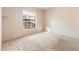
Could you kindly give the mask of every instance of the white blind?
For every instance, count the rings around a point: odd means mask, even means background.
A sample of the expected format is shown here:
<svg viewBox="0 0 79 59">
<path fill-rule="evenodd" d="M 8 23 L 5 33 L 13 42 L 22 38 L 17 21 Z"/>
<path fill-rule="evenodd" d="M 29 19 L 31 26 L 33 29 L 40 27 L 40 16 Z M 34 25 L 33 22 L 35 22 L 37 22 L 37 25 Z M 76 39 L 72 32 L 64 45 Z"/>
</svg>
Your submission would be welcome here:
<svg viewBox="0 0 79 59">
<path fill-rule="evenodd" d="M 36 17 L 37 15 L 35 12 L 26 10 L 23 10 L 23 15 L 34 16 Z"/>
</svg>

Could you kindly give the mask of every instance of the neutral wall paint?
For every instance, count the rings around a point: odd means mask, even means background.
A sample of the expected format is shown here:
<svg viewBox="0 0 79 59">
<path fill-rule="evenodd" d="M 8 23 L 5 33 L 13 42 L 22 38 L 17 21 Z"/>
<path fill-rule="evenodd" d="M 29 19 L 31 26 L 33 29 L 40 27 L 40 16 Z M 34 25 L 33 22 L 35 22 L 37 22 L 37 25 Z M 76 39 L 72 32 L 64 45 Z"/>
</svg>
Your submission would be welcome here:
<svg viewBox="0 0 79 59">
<path fill-rule="evenodd" d="M 49 31 L 60 34 L 65 36 L 64 38 L 63 36 L 64 42 L 64 50 L 67 51 L 79 51 L 79 8 L 54 8 L 52 9 L 53 8 L 46 10 L 45 13 L 45 19 L 46 21 L 45 26 L 47 29 L 47 31 Z"/>
<path fill-rule="evenodd" d="M 71 37 L 76 38 L 78 38 L 79 40 L 79 8 L 52 8 L 45 11 L 45 15 L 46 25 L 45 23 L 46 26 L 44 27 L 48 27 L 50 30 L 50 31 L 60 34 Z"/>
<path fill-rule="evenodd" d="M 43 23 L 43 11 L 41 9 L 35 8 L 23 8 L 15 7 L 17 8 L 13 7 L 14 8 L 10 7 L 5 7 L 7 8 L 2 8 L 2 13 L 4 16 L 3 15 L 2 22 L 2 30 L 3 28 L 2 35 L 3 41 L 12 39 L 26 35 L 28 35 L 32 33 L 39 32 L 43 30 L 43 25 L 42 27 Z M 30 29 L 25 29 L 23 28 L 22 17 L 22 13 L 23 9 L 29 10 L 33 12 L 37 13 L 38 17 L 38 24 L 36 29 L 32 29 L 28 30 Z M 5 16 L 6 13 L 8 15 Z"/>
<path fill-rule="evenodd" d="M 1 16 L 1 6 L 0 9 L 0 49 L 1 51 L 2 40 L 2 36 L 1 33 L 2 35 L 1 26 L 2 26 L 1 21 L 2 23 Z"/>
</svg>

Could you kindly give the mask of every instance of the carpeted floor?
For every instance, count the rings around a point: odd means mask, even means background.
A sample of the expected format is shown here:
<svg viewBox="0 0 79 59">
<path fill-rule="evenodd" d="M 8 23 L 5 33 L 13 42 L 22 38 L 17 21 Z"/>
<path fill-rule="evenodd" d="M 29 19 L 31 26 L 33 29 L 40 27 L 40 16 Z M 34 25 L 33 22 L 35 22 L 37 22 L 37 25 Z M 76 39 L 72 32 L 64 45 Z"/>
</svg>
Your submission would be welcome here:
<svg viewBox="0 0 79 59">
<path fill-rule="evenodd" d="M 3 42 L 2 50 L 5 51 L 58 51 L 63 50 L 63 40 L 60 35 L 59 35 L 52 33 L 47 32 L 43 32 L 41 33 L 40 33 L 28 36 L 18 39 L 11 40 Z"/>
</svg>

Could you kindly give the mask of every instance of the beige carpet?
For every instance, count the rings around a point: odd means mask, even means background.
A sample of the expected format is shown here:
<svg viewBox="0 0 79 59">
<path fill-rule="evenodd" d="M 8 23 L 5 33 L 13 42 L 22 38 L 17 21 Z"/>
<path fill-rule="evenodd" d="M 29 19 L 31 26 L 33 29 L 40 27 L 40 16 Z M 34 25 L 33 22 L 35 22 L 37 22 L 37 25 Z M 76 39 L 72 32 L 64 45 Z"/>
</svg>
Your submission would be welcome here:
<svg viewBox="0 0 79 59">
<path fill-rule="evenodd" d="M 28 36 L 18 39 L 11 40 L 4 42 L 3 41 L 3 45 L 2 50 L 7 51 L 58 51 L 63 50 L 63 40 L 60 35 L 54 34 L 47 32 L 44 32 L 40 33 Z"/>
</svg>

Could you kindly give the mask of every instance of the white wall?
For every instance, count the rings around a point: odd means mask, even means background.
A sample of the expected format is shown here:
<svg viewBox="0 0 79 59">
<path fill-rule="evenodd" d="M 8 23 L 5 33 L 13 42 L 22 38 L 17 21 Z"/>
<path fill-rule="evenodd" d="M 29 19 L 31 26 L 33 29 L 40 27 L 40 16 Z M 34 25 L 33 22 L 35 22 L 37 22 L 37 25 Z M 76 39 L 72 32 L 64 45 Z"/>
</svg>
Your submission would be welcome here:
<svg viewBox="0 0 79 59">
<path fill-rule="evenodd" d="M 75 38 L 78 38 L 79 40 L 79 8 L 52 8 L 45 11 L 45 15 L 46 25 L 45 23 L 46 27 L 47 27 L 53 32 L 67 36 Z"/>
<path fill-rule="evenodd" d="M 43 25 L 42 27 L 43 23 L 43 11 L 41 9 L 35 8 L 27 8 L 13 7 L 5 7 L 3 8 L 2 9 L 2 13 L 4 16 L 2 18 L 2 29 L 3 29 L 2 33 L 3 41 L 12 39 L 23 36 L 28 35 L 32 33 L 39 32 L 43 30 Z M 38 16 L 38 24 L 36 29 L 32 29 L 28 30 L 29 29 L 24 29 L 22 21 L 22 17 L 23 9 L 24 9 L 35 12 Z M 4 15 L 7 14 L 9 15 Z"/>
<path fill-rule="evenodd" d="M 49 31 L 60 34 L 65 36 L 64 38 L 63 36 L 64 42 L 64 50 L 67 51 L 79 51 L 79 8 L 52 8 L 45 11 L 45 19 L 46 21 L 45 26 L 47 29 Z"/>
</svg>

